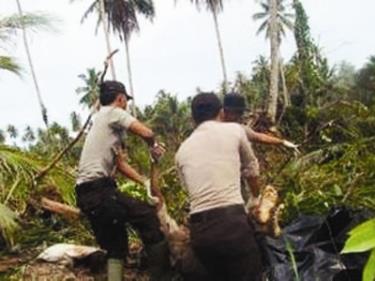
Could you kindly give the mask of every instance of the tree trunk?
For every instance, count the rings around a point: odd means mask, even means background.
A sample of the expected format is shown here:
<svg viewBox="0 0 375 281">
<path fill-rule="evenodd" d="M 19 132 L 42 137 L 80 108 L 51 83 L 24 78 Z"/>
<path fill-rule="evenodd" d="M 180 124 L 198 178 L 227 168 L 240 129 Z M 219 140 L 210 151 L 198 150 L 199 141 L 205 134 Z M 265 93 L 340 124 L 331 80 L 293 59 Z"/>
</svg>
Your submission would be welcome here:
<svg viewBox="0 0 375 281">
<path fill-rule="evenodd" d="M 124 37 L 124 38 L 126 54 L 127 62 L 128 80 L 130 92 L 130 94 L 133 98 L 132 105 L 132 113 L 136 118 L 136 105 L 135 100 L 133 83 L 132 74 L 131 64 L 130 57 L 129 42 L 129 38 L 126 34 Z"/>
<path fill-rule="evenodd" d="M 283 65 L 283 62 L 281 58 L 280 57 L 279 64 L 280 71 L 281 77 L 283 90 L 284 106 L 286 108 L 290 106 L 290 99 L 288 90 L 286 82 L 285 73 Z"/>
<path fill-rule="evenodd" d="M 271 14 L 270 25 L 270 29 L 271 61 L 271 68 L 270 87 L 267 108 L 267 115 L 271 122 L 274 124 L 276 120 L 277 107 L 278 91 L 279 69 L 279 61 L 278 57 L 279 53 L 279 43 L 277 25 L 277 0 L 271 0 Z"/>
<path fill-rule="evenodd" d="M 106 17 L 105 12 L 105 4 L 104 0 L 100 0 L 100 16 L 102 19 L 103 32 L 104 32 L 107 50 L 108 56 L 112 53 L 112 49 L 111 47 L 109 33 L 107 27 L 108 26 Z M 110 67 L 111 71 L 112 79 L 115 80 L 116 80 L 116 76 L 114 64 L 112 59 L 110 59 L 109 62 Z"/>
<path fill-rule="evenodd" d="M 212 10 L 212 13 L 214 21 L 216 34 L 219 51 L 222 69 L 223 75 L 224 82 L 223 80 L 224 86 L 224 94 L 226 94 L 228 89 L 228 83 L 226 67 L 225 63 L 224 52 L 223 48 L 222 43 L 220 32 L 217 15 L 217 12 L 214 7 Z"/>
<path fill-rule="evenodd" d="M 26 30 L 23 24 L 22 27 L 23 41 L 27 56 L 28 62 L 32 76 L 37 96 L 37 97 L 41 111 L 43 121 L 48 131 L 48 120 L 47 109 L 44 104 L 42 98 L 36 74 L 33 63 L 31 53 L 28 42 L 27 37 Z M 18 9 L 18 12 L 21 17 L 23 16 L 23 13 L 21 5 L 20 0 L 16 0 Z"/>
</svg>

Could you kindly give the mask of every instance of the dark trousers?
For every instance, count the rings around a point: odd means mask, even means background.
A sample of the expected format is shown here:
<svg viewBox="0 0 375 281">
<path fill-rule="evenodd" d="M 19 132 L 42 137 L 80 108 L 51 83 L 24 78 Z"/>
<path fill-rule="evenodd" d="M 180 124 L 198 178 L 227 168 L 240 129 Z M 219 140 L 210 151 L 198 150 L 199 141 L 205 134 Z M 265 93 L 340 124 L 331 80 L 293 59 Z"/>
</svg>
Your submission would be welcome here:
<svg viewBox="0 0 375 281">
<path fill-rule="evenodd" d="M 108 258 L 124 259 L 128 251 L 128 238 L 125 224 L 128 223 L 138 232 L 144 244 L 149 245 L 155 244 L 163 240 L 164 236 L 160 230 L 160 223 L 156 215 L 155 208 L 143 202 L 130 197 L 118 191 L 115 181 L 110 178 L 103 178 L 85 183 L 76 186 L 77 205 L 89 220 L 97 242 L 101 248 L 107 251 Z"/>
<path fill-rule="evenodd" d="M 191 240 L 193 249 L 197 257 L 205 267 L 212 281 L 256 281 L 261 280 L 262 267 L 260 254 L 254 236 L 254 232 L 242 205 L 234 205 L 227 207 L 214 209 L 191 215 Z"/>
</svg>

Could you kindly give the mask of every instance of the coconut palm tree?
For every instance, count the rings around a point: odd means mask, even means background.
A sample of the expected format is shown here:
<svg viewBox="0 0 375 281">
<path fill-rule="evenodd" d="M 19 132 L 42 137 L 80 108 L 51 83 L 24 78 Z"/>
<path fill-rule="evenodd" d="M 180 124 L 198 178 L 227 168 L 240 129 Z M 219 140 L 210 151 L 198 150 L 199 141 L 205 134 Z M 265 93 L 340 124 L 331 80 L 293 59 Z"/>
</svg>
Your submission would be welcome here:
<svg viewBox="0 0 375 281">
<path fill-rule="evenodd" d="M 44 26 L 48 25 L 48 21 L 45 16 L 40 15 L 36 14 L 26 13 L 21 16 L 19 15 L 13 15 L 5 17 L 0 17 L 0 49 L 5 50 L 7 49 L 7 46 L 17 32 L 18 31 L 24 28 L 35 30 Z M 6 55 L 0 55 L 0 69 L 12 72 L 20 76 L 23 68 L 17 63 L 16 59 Z"/>
<path fill-rule="evenodd" d="M 101 1 L 104 1 L 104 12 L 106 16 L 105 19 L 100 13 L 98 23 L 106 19 L 110 28 L 113 32 L 113 33 L 118 35 L 121 41 L 124 41 L 127 60 L 127 64 L 130 94 L 134 96 L 134 90 L 130 57 L 129 41 L 132 33 L 140 29 L 137 15 L 140 14 L 151 21 L 155 15 L 154 5 L 152 0 L 134 0 L 130 1 L 124 0 L 95 0 L 84 14 L 84 18 L 99 8 L 100 10 Z M 133 114 L 135 115 L 136 111 L 135 110 L 134 99 L 133 101 Z"/>
<path fill-rule="evenodd" d="M 99 96 L 99 89 L 97 81 L 98 81 L 99 73 L 94 69 L 96 68 L 88 68 L 85 74 L 81 74 L 77 76 L 84 82 L 84 86 L 79 87 L 75 90 L 78 95 L 82 95 L 80 99 L 79 103 L 89 109 L 93 106 Z"/>
<path fill-rule="evenodd" d="M 267 114 L 271 122 L 275 124 L 276 118 L 277 102 L 278 96 L 279 74 L 280 73 L 279 66 L 280 63 L 279 52 L 282 36 L 285 36 L 285 29 L 293 29 L 293 24 L 291 20 L 293 18 L 293 14 L 287 12 L 285 0 L 264 0 L 260 3 L 262 11 L 253 16 L 253 20 L 263 20 L 257 32 L 257 34 L 264 32 L 266 33 L 266 38 L 270 39 L 271 55 L 271 67 L 269 96 L 267 106 Z"/>
<path fill-rule="evenodd" d="M 27 126 L 25 129 L 24 134 L 22 138 L 23 143 L 24 142 L 28 142 L 30 143 L 34 142 L 36 138 L 35 139 L 35 134 L 33 130 L 30 126 Z"/>
<path fill-rule="evenodd" d="M 43 121 L 45 124 L 46 128 L 48 128 L 48 118 L 47 109 L 42 99 L 42 97 L 40 89 L 38 80 L 36 74 L 33 62 L 30 48 L 28 43 L 26 30 L 26 26 L 22 23 L 21 24 L 22 33 L 23 37 L 23 41 L 25 49 L 27 56 L 28 62 L 32 76 L 33 81 L 34 83 L 35 89 L 41 112 Z M 19 17 L 23 17 L 23 13 L 21 5 L 20 0 L 16 0 L 19 16 Z"/>
<path fill-rule="evenodd" d="M 73 111 L 70 115 L 71 124 L 72 128 L 73 131 L 76 132 L 80 131 L 82 127 L 82 123 L 81 118 L 79 114 Z"/>
<path fill-rule="evenodd" d="M 106 16 L 105 15 L 105 0 L 95 0 L 89 7 L 85 12 L 83 16 L 82 17 L 81 22 L 82 24 L 87 17 L 87 16 L 93 12 L 97 12 L 99 17 L 97 28 L 99 27 L 100 22 L 102 23 L 103 31 L 105 37 L 107 52 L 108 55 L 112 53 L 112 49 L 111 45 L 110 38 L 109 30 Z M 116 75 L 113 60 L 109 60 L 109 66 L 111 71 L 112 79 L 116 81 Z M 69 2 L 73 2 L 76 0 L 72 0 Z"/>
<path fill-rule="evenodd" d="M 224 85 L 223 84 L 224 93 L 226 93 L 228 85 L 227 73 L 224 55 L 224 53 L 220 31 L 218 20 L 218 13 L 223 10 L 223 0 L 189 0 L 198 7 L 198 9 L 202 6 L 206 6 L 207 10 L 211 12 L 213 17 L 216 34 L 219 52 L 221 62 Z"/>
<path fill-rule="evenodd" d="M 17 128 L 13 125 L 9 124 L 7 127 L 7 130 L 6 128 L 8 135 L 9 133 L 9 137 L 12 139 L 16 139 L 18 136 L 18 132 Z"/>
</svg>

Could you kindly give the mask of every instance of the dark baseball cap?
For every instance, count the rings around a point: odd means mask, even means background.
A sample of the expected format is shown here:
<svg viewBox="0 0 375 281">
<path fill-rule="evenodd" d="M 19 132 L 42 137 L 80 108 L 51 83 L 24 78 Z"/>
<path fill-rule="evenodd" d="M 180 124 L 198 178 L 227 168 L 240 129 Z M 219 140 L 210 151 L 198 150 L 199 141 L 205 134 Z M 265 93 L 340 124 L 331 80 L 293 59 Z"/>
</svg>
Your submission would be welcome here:
<svg viewBox="0 0 375 281">
<path fill-rule="evenodd" d="M 110 93 L 108 92 L 117 93 L 124 93 L 128 101 L 134 98 L 128 94 L 125 87 L 123 83 L 116 81 L 112 81 L 108 80 L 103 82 L 100 85 L 100 92 L 103 93 Z"/>
<path fill-rule="evenodd" d="M 237 93 L 229 93 L 224 96 L 224 98 L 223 105 L 224 109 L 240 111 L 245 111 L 246 109 L 246 105 L 245 98 L 241 95 Z"/>
</svg>

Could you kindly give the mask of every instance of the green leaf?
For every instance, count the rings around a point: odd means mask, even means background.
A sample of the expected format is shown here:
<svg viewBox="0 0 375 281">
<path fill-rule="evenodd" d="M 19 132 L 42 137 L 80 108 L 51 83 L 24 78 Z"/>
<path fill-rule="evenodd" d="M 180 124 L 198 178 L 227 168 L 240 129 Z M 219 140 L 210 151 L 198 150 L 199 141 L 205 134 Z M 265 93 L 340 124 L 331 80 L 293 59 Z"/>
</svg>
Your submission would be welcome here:
<svg viewBox="0 0 375 281">
<path fill-rule="evenodd" d="M 349 232 L 350 237 L 346 242 L 342 253 L 347 253 L 362 252 L 370 250 L 375 248 L 375 219 L 366 222 L 360 225 Z"/>
<path fill-rule="evenodd" d="M 375 219 L 371 219 L 359 225 L 350 231 L 349 234 L 350 236 L 354 235 L 358 235 L 359 233 L 369 231 L 369 232 L 372 231 L 370 230 L 375 231 Z M 375 232 L 371 232 L 373 233 Z"/>
<path fill-rule="evenodd" d="M 374 281 L 375 279 L 375 249 L 373 249 L 370 256 L 364 269 L 363 276 L 363 281 Z"/>
</svg>

